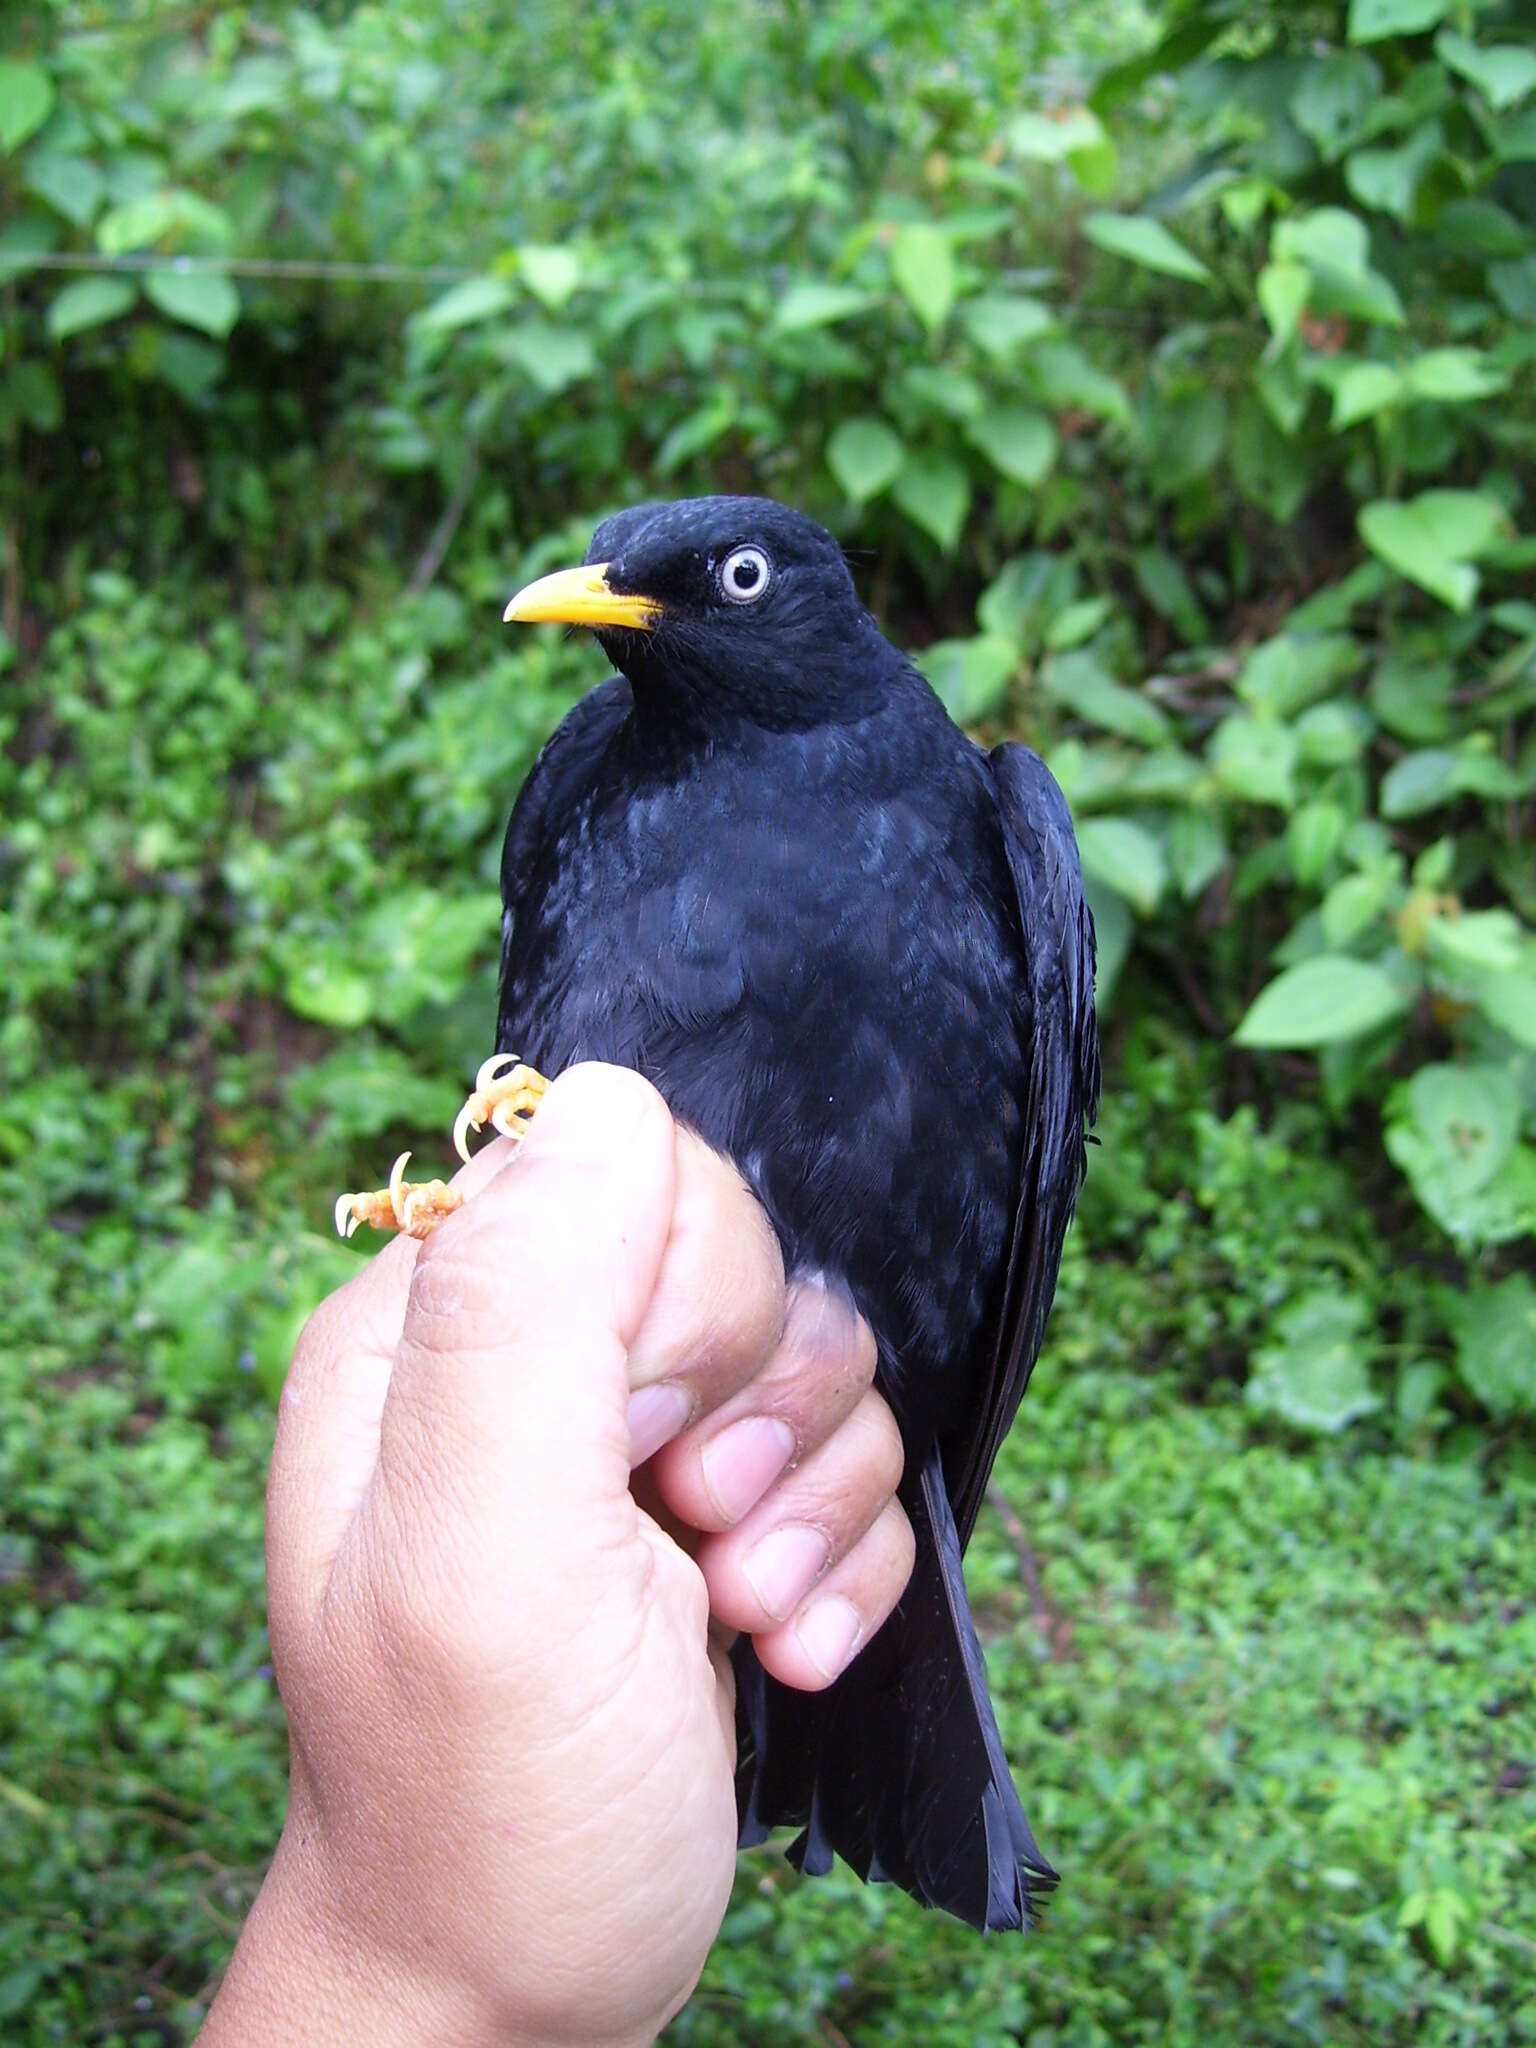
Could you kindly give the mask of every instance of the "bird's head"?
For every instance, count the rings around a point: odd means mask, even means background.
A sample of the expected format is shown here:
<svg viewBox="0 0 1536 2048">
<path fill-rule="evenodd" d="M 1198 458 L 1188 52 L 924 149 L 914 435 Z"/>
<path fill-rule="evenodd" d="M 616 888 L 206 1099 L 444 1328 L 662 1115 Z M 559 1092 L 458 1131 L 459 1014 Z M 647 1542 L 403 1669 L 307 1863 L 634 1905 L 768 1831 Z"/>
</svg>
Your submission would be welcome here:
<svg viewBox="0 0 1536 2048">
<path fill-rule="evenodd" d="M 718 497 L 643 504 L 618 513 L 598 526 L 582 566 L 541 578 L 514 596 L 503 615 L 508 622 L 557 622 L 593 628 L 609 656 L 635 686 L 637 703 L 711 727 L 731 717 L 777 726 L 857 714 L 862 697 L 878 683 L 876 649 L 888 650 L 858 600 L 840 548 L 831 533 L 792 509 L 761 497 Z"/>
</svg>

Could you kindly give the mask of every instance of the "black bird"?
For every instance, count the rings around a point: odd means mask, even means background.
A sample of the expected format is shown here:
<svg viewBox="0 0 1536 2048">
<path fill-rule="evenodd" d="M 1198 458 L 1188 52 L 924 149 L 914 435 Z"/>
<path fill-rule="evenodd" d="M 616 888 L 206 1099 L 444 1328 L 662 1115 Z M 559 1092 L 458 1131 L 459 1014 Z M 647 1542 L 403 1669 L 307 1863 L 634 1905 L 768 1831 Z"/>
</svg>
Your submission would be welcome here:
<svg viewBox="0 0 1536 2048">
<path fill-rule="evenodd" d="M 632 507 L 598 526 L 583 568 L 544 578 L 511 601 L 508 619 L 590 625 L 619 672 L 580 701 L 542 751 L 512 814 L 503 856 L 504 940 L 496 1043 L 549 1073 L 586 1058 L 625 1064 L 649 1077 L 678 1117 L 738 1164 L 779 1233 L 787 1272 L 815 1271 L 843 1282 L 877 1335 L 880 1385 L 906 1442 L 902 1499 L 917 1538 L 916 1568 L 898 1609 L 832 1688 L 800 1695 L 765 1676 L 746 1637 L 737 1646 L 740 1826 L 744 1845 L 787 1823 L 802 1829 L 790 1855 L 806 1872 L 825 1872 L 835 1854 L 980 1928 L 1024 1926 L 1035 1894 L 1055 1881 L 1023 1817 L 992 1709 L 960 1564 L 990 1471 L 1038 1353 L 1099 1094 L 1092 927 L 1067 806 L 1041 759 L 1020 743 L 983 751 L 952 723 L 930 686 L 861 608 L 836 540 L 801 514 L 764 499 L 725 497 Z"/>
</svg>

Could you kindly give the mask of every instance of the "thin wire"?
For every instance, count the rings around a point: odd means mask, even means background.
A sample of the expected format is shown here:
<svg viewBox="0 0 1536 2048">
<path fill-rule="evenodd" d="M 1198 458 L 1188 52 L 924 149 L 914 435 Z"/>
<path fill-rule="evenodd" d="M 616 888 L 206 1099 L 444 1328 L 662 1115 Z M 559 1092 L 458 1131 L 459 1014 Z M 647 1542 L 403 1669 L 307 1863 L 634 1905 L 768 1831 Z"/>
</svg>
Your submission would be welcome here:
<svg viewBox="0 0 1536 2048">
<path fill-rule="evenodd" d="M 294 282 L 345 282 L 401 285 L 452 284 L 492 274 L 482 268 L 440 264 L 418 265 L 322 259 L 286 259 L 255 257 L 167 256 L 146 251 L 109 257 L 88 252 L 30 252 L 0 249 L 0 281 L 36 270 L 100 275 L 165 273 L 222 275 Z M 1096 306 L 1072 308 L 1072 322 L 1129 327 L 1157 327 L 1163 323 L 1152 309 Z M 705 279 L 669 281 L 669 291 L 679 297 L 715 295 L 720 287 Z"/>
<path fill-rule="evenodd" d="M 304 281 L 345 281 L 407 284 L 460 282 L 485 273 L 465 266 L 393 264 L 320 259 L 285 259 L 250 257 L 165 256 L 147 252 L 110 257 L 81 252 L 28 252 L 0 250 L 0 266 L 15 271 L 36 269 L 100 274 L 165 272 L 243 276 Z"/>
</svg>

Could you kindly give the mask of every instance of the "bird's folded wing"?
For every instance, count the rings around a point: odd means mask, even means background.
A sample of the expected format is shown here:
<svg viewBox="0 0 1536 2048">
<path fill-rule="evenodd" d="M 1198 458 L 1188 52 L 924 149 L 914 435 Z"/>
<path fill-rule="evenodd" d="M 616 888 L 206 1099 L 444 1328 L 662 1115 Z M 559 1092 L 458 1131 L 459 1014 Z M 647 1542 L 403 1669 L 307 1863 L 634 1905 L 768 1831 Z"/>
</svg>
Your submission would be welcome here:
<svg viewBox="0 0 1536 2048">
<path fill-rule="evenodd" d="M 1026 1040 L 1029 1056 L 1020 1201 L 1014 1229 L 1003 1308 L 981 1411 L 983 1416 L 960 1470 L 949 1475 L 961 1545 L 968 1541 L 996 1453 L 1013 1420 L 1038 1353 L 1055 1288 L 1062 1247 L 1082 1180 L 1086 1154 L 1086 1127 L 1096 1115 L 1100 1084 L 1099 1048 L 1093 1001 L 1094 937 L 1071 819 L 1061 790 L 1040 758 L 1020 743 L 994 748 L 990 760 L 1020 915 L 1031 1009 Z"/>
</svg>

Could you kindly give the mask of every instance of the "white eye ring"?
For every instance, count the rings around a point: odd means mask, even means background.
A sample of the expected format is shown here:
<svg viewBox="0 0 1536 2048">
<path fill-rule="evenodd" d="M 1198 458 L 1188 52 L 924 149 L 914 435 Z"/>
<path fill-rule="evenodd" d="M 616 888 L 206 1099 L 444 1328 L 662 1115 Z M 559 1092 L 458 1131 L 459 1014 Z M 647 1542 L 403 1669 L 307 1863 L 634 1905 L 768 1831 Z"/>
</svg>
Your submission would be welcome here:
<svg viewBox="0 0 1536 2048">
<path fill-rule="evenodd" d="M 730 602 L 743 605 L 757 602 L 768 588 L 772 577 L 772 566 L 766 553 L 759 547 L 749 545 L 735 548 L 722 562 L 718 579 L 722 595 Z"/>
</svg>

